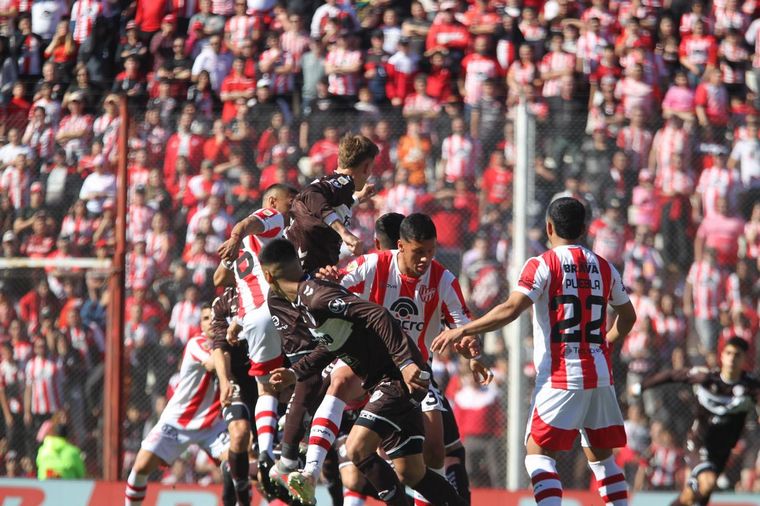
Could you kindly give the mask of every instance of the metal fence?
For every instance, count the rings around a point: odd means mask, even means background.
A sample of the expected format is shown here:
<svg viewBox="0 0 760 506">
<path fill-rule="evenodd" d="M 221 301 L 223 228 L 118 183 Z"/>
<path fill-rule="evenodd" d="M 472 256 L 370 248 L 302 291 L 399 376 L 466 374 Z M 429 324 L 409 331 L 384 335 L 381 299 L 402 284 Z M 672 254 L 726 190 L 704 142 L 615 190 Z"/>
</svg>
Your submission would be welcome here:
<svg viewBox="0 0 760 506">
<path fill-rule="evenodd" d="M 34 154 L 22 160 L 2 160 L 10 179 L 18 162 L 18 182 L 0 185 L 0 227 L 4 258 L 52 258 L 44 269 L 3 267 L 0 308 L 1 366 L 5 398 L 0 433 L 6 474 L 33 474 L 35 439 L 43 422 L 59 411 L 56 421 L 69 421 L 71 439 L 86 452 L 89 476 L 100 477 L 103 421 L 102 381 L 109 292 L 103 283 L 108 271 L 67 267 L 59 259 L 113 256 L 116 185 L 107 178 L 118 162 L 119 115 L 113 108 L 125 93 L 129 101 L 128 202 L 124 369 L 123 468 L 127 472 L 142 438 L 159 416 L 187 339 L 199 332 L 200 305 L 214 296 L 211 275 L 217 264 L 216 250 L 234 222 L 259 207 L 262 190 L 276 181 L 301 186 L 336 167 L 338 138 L 349 131 L 370 136 L 381 148 L 372 176 L 379 196 L 355 209 L 353 229 L 371 248 L 374 218 L 387 211 L 430 213 L 439 229 L 439 260 L 460 277 L 470 309 L 479 316 L 505 297 L 515 281 L 512 265 L 547 248 L 542 214 L 555 195 L 581 197 L 590 212 L 588 245 L 619 267 L 641 317 L 631 336 L 612 350 L 615 379 L 630 443 L 618 456 L 637 488 L 677 489 L 683 482 L 683 460 L 665 461 L 666 452 L 682 453 L 693 399 L 684 387 L 664 387 L 637 400 L 628 395 L 627 385 L 659 369 L 715 363 L 715 354 L 725 336 L 738 334 L 754 343 L 757 336 L 758 194 L 740 186 L 732 171 L 751 120 L 735 114 L 725 128 L 715 128 L 685 114 L 661 114 L 659 104 L 630 108 L 624 93 L 605 80 L 591 84 L 584 72 L 539 85 L 514 74 L 477 83 L 479 100 L 464 102 L 455 91 L 432 99 L 423 92 L 446 67 L 455 83 L 463 76 L 457 51 L 429 53 L 404 103 L 387 96 L 376 78 L 386 67 L 366 68 L 365 81 L 352 95 L 335 96 L 335 80 L 318 78 L 311 97 L 281 86 L 281 76 L 258 70 L 258 85 L 225 92 L 223 103 L 204 75 L 197 83 L 157 74 L 138 85 L 122 78 L 115 94 L 97 93 L 78 82 L 70 94 L 64 86 L 40 85 L 46 103 L 62 103 L 64 111 L 43 107 L 5 121 L 3 145 L 32 144 Z M 454 356 L 441 356 L 434 371 L 460 419 L 474 486 L 505 487 L 509 456 L 519 455 L 530 392 L 532 339 L 531 324 L 524 320 L 512 341 L 499 332 L 486 337 L 486 358 L 497 378 L 486 390 L 475 386 Z M 725 488 L 746 487 L 758 453 L 754 427 L 725 472 Z M 193 452 L 158 478 L 166 482 L 217 480 L 217 473 L 202 456 Z M 591 478 L 578 447 L 560 458 L 559 467 L 566 488 L 587 488 Z M 695 309 L 705 298 L 700 274 L 686 277 L 694 264 L 710 256 L 723 281 L 709 309 Z M 58 390 L 60 404 L 26 416 L 23 395 L 27 385 L 42 392 L 46 386 Z M 78 106 L 97 120 L 73 137 L 55 137 L 60 119 L 79 114 Z M 519 458 L 512 458 L 510 486 L 528 485 Z M 34 380 L 34 356 L 43 354 L 52 376 Z M 513 180 L 520 159 L 527 165 L 528 179 Z M 715 243 L 716 224 L 724 223 L 728 234 Z M 520 98 L 525 99 L 530 116 L 518 116 Z M 533 140 L 516 140 L 533 123 Z M 73 72 L 67 67 L 57 79 L 73 82 Z M 517 361 L 509 342 L 523 343 Z M 667 89 L 676 76 L 665 75 L 661 84 Z M 30 82 L 21 95 L 34 95 Z"/>
</svg>

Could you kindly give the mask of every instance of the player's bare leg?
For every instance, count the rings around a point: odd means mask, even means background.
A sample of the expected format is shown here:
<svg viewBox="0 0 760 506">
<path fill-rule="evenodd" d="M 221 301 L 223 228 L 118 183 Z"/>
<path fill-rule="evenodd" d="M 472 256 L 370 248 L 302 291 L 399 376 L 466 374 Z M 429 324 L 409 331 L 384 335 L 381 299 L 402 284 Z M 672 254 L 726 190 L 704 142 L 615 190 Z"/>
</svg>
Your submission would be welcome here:
<svg viewBox="0 0 760 506">
<path fill-rule="evenodd" d="M 671 503 L 671 506 L 691 506 L 696 505 L 703 506 L 708 504 L 711 495 L 715 488 L 717 480 L 717 474 L 709 469 L 698 474 L 696 478 L 696 484 L 691 478 L 687 483 L 678 498 Z"/>
<path fill-rule="evenodd" d="M 356 466 L 352 464 L 347 464 L 340 467 L 341 480 L 344 487 L 344 498 L 343 502 L 344 506 L 363 506 L 368 496 L 376 496 L 376 493 L 372 487 Z"/>
<path fill-rule="evenodd" d="M 443 437 L 443 423 L 440 411 L 435 410 L 422 413 L 425 432 L 425 438 L 423 448 L 423 455 L 426 466 L 436 473 L 445 478 L 444 463 L 445 465 L 445 451 Z M 424 506 L 432 504 L 424 498 L 421 493 L 415 491 L 414 496 L 415 506 Z"/>
<path fill-rule="evenodd" d="M 585 447 L 584 452 L 588 460 L 591 469 L 597 481 L 599 487 L 598 492 L 604 503 L 609 506 L 628 506 L 628 486 L 623 471 L 616 463 L 611 449 L 605 449 L 590 447 Z"/>
<path fill-rule="evenodd" d="M 148 476 L 161 465 L 167 465 L 163 460 L 153 453 L 140 448 L 127 480 L 127 486 L 125 492 L 125 506 L 142 506 L 146 493 Z"/>
</svg>

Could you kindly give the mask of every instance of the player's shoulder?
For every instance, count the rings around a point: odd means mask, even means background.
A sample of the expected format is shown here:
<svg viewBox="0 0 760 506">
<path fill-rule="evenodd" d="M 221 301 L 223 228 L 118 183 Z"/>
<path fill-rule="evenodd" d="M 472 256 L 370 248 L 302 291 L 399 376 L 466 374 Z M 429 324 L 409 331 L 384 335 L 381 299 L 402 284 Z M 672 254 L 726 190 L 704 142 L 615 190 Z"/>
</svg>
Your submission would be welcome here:
<svg viewBox="0 0 760 506">
<path fill-rule="evenodd" d="M 282 216 L 280 212 L 273 208 L 262 208 L 251 213 L 258 218 L 264 220 L 271 219 L 280 216 Z"/>
</svg>

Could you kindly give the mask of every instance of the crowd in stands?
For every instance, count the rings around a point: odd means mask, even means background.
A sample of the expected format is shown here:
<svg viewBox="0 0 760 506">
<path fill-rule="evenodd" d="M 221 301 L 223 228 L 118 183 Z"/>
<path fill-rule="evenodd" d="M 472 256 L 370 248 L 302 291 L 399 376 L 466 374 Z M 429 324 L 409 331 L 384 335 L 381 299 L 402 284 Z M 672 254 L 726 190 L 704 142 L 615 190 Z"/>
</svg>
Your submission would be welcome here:
<svg viewBox="0 0 760 506">
<path fill-rule="evenodd" d="M 620 269 L 640 317 L 631 335 L 614 349 L 617 389 L 627 410 L 628 447 L 618 456 L 638 489 L 675 489 L 684 481 L 682 448 L 691 417 L 689 389 L 680 385 L 649 392 L 638 403 L 625 387 L 660 368 L 713 364 L 724 339 L 737 335 L 750 341 L 754 369 L 758 331 L 758 268 L 760 260 L 760 3 L 753 0 L 444 0 L 378 1 L 247 0 L 0 0 L 0 232 L 3 258 L 112 257 L 121 100 L 128 105 L 128 255 L 125 345 L 129 396 L 124 425 L 125 469 L 162 409 L 185 342 L 199 331 L 200 305 L 214 296 L 211 275 L 219 260 L 215 252 L 236 221 L 258 207 L 262 190 L 279 181 L 298 187 L 336 168 L 339 136 L 350 130 L 369 136 L 380 146 L 373 177 L 380 196 L 355 208 L 354 228 L 369 248 L 374 220 L 380 212 L 429 212 L 438 227 L 439 259 L 462 279 L 472 311 L 481 315 L 509 291 L 505 271 L 510 252 L 515 119 L 522 100 L 536 119 L 535 202 L 530 205 L 532 255 L 544 251 L 543 210 L 556 195 L 581 197 L 589 211 L 588 244 Z M 0 448 L 6 476 L 33 475 L 40 426 L 56 412 L 66 409 L 73 442 L 84 450 L 90 475 L 99 476 L 107 270 L 74 268 L 59 263 L 40 270 L 0 268 Z M 453 403 L 469 453 L 474 485 L 499 487 L 504 481 L 506 351 L 500 337 L 488 336 L 486 352 L 498 380 L 488 389 L 474 385 L 452 357 L 442 357 L 435 371 Z M 759 429 L 748 432 L 720 486 L 760 492 Z M 207 458 L 195 455 L 176 464 L 161 479 L 167 483 L 218 479 Z M 566 486 L 587 487 L 590 478 L 573 453 L 560 463 Z"/>
</svg>

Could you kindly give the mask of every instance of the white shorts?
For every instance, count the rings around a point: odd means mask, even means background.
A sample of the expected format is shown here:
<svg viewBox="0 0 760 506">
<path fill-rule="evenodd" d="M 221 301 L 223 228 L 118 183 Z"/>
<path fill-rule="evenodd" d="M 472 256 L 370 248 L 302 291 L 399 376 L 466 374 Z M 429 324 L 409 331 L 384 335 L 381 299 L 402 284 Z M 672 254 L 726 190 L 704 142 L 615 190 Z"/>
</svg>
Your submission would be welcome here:
<svg viewBox="0 0 760 506">
<path fill-rule="evenodd" d="M 243 328 L 240 334 L 240 339 L 246 340 L 248 344 L 248 352 L 251 363 L 249 374 L 256 377 L 259 382 L 266 382 L 271 371 L 284 365 L 282 351 L 281 338 L 272 321 L 268 305 L 264 304 L 252 312 L 245 315 L 243 319 Z"/>
<path fill-rule="evenodd" d="M 226 423 L 220 419 L 211 427 L 207 429 L 183 429 L 159 420 L 141 444 L 141 448 L 155 454 L 167 464 L 171 464 L 192 444 L 196 444 L 217 460 L 228 446 L 228 438 L 226 430 Z"/>
<path fill-rule="evenodd" d="M 626 437 L 623 425 L 623 419 L 615 392 L 612 385 L 592 389 L 566 390 L 544 386 L 534 392 L 531 409 L 531 415 L 528 420 L 525 440 L 526 444 L 530 435 L 541 448 L 555 451 L 571 449 L 580 431 L 582 446 L 608 449 L 624 447 L 626 443 Z"/>
</svg>

